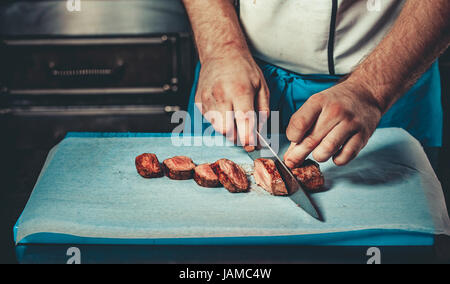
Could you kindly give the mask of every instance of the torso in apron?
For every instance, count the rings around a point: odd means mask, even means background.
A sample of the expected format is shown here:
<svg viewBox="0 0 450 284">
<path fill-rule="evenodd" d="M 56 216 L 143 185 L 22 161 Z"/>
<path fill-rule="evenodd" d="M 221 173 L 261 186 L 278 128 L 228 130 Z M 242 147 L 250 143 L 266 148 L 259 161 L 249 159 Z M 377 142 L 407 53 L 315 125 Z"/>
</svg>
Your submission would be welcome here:
<svg viewBox="0 0 450 284">
<path fill-rule="evenodd" d="M 240 0 L 238 8 L 242 25 L 245 33 L 249 40 L 254 56 L 269 63 L 300 74 L 348 74 L 375 48 L 392 27 L 402 8 L 405 0 Z"/>
<path fill-rule="evenodd" d="M 280 112 L 281 131 L 285 130 L 293 113 L 311 96 L 337 84 L 342 77 L 333 75 L 344 75 L 350 73 L 378 44 L 389 31 L 403 6 L 405 0 L 240 0 L 239 10 L 241 22 L 251 45 L 255 57 L 264 61 L 258 61 L 266 79 L 271 94 L 270 101 L 271 110 Z M 407 130 L 426 147 L 440 147 L 442 143 L 442 134 L 443 118 L 441 102 L 441 90 L 438 64 L 436 62 L 418 81 L 382 118 L 379 127 L 399 127 Z M 198 65 L 190 100 L 189 111 L 191 119 L 188 132 L 195 132 L 194 124 L 201 124 L 198 128 L 202 132 L 211 125 L 202 123 L 202 116 L 193 104 L 200 70 Z"/>
</svg>

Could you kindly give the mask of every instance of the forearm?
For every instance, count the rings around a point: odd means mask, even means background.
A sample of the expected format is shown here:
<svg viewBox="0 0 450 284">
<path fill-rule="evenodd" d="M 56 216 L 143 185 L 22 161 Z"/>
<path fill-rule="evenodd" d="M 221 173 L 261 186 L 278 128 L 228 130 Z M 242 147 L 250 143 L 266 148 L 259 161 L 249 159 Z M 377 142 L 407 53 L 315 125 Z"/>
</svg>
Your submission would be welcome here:
<svg viewBox="0 0 450 284">
<path fill-rule="evenodd" d="M 417 80 L 431 65 L 448 46 L 450 41 L 450 21 L 448 17 L 450 13 L 450 1 L 444 0 L 425 1 L 421 0 L 408 0 L 393 28 L 373 52 L 363 61 L 347 79 L 351 83 L 358 85 L 373 95 L 382 112 L 386 112 Z"/>
<path fill-rule="evenodd" d="M 201 63 L 206 60 L 218 58 L 237 52 L 246 56 L 250 56 L 249 49 L 242 31 L 240 25 L 235 9 L 233 5 L 234 0 L 183 0 L 185 6 L 191 22 Z"/>
<path fill-rule="evenodd" d="M 190 19 L 202 67 L 199 77 L 195 99 L 196 106 L 209 121 L 217 132 L 227 136 L 232 141 L 239 142 L 244 146 L 255 145 L 256 138 L 254 132 L 257 122 L 253 115 L 256 111 L 268 114 L 269 110 L 269 91 L 262 72 L 250 53 L 249 49 L 233 4 L 234 0 L 183 0 L 185 6 Z M 258 124 L 263 124 L 265 120 L 261 119 Z"/>
</svg>

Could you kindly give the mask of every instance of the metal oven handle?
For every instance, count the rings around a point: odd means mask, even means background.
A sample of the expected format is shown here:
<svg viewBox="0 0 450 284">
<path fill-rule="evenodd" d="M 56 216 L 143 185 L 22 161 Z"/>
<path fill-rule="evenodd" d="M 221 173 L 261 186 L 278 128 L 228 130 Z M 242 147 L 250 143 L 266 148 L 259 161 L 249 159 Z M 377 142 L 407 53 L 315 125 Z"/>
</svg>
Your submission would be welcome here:
<svg viewBox="0 0 450 284">
<path fill-rule="evenodd" d="M 114 77 L 122 73 L 124 69 L 125 65 L 123 61 L 119 60 L 115 67 L 109 68 L 57 68 L 54 62 L 49 62 L 49 72 L 52 77 L 61 78 L 65 78 L 70 79 L 68 78 L 95 77 Z"/>
</svg>

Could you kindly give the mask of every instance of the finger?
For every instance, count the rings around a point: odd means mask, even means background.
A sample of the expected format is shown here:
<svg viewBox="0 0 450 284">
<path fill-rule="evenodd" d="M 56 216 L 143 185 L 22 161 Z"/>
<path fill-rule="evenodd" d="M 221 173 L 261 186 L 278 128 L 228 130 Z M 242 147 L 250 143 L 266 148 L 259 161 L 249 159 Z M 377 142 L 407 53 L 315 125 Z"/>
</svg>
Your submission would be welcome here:
<svg viewBox="0 0 450 284">
<path fill-rule="evenodd" d="M 250 111 L 244 114 L 240 111 L 235 112 L 235 117 L 239 140 L 242 146 L 256 146 L 256 135 L 257 123 L 256 114 L 254 111 Z"/>
<path fill-rule="evenodd" d="M 213 106 L 215 103 L 211 95 L 211 92 L 203 91 L 198 91 L 196 95 L 195 96 L 195 105 L 199 110 L 201 114 L 204 114 L 209 111 L 213 109 Z"/>
<path fill-rule="evenodd" d="M 270 92 L 265 81 L 263 81 L 256 100 L 256 110 L 258 113 L 258 129 L 260 132 L 262 128 L 267 121 L 270 114 Z"/>
<path fill-rule="evenodd" d="M 290 152 L 286 155 L 285 160 L 286 164 L 291 167 L 294 167 L 302 164 L 307 157 L 311 154 L 322 141 L 335 127 L 339 122 L 339 117 L 331 117 L 327 115 L 322 112 L 317 121 L 311 133 L 307 136 L 297 145 L 292 148 Z"/>
<path fill-rule="evenodd" d="M 233 115 L 233 120 L 234 130 L 233 135 L 234 136 L 230 137 L 230 141 L 232 141 L 236 146 L 238 143 L 238 134 L 237 134 L 238 132 L 236 124 L 234 121 L 234 113 Z"/>
<path fill-rule="evenodd" d="M 295 113 L 293 115 L 290 120 L 289 124 L 286 131 L 287 138 L 292 142 L 301 142 L 306 135 L 306 134 L 314 125 L 321 112 L 322 108 L 321 105 L 315 102 L 310 100 L 306 101 L 304 105 Z"/>
<path fill-rule="evenodd" d="M 231 103 L 224 102 L 220 104 L 216 104 L 216 109 L 218 117 L 218 120 L 215 127 L 216 131 L 219 132 L 224 135 L 234 135 L 234 124 L 233 107 Z"/>
<path fill-rule="evenodd" d="M 204 106 L 203 105 L 202 101 L 199 99 L 198 101 L 196 98 L 196 101 L 194 103 L 197 108 L 200 112 L 202 114 L 206 112 L 206 110 Z"/>
<path fill-rule="evenodd" d="M 291 143 L 288 149 L 285 153 L 283 159 L 284 157 L 285 162 L 287 158 L 290 154 L 290 153 L 294 147 L 298 145 L 297 143 L 291 142 Z"/>
<path fill-rule="evenodd" d="M 215 131 L 223 135 L 227 136 L 227 138 L 233 141 L 235 140 L 234 121 L 232 103 L 224 99 L 225 95 L 225 91 L 221 85 L 217 85 L 211 92 L 203 92 L 201 97 L 200 95 L 198 99 L 196 97 L 196 106 L 201 102 L 202 112 L 205 117 L 212 125 Z"/>
<path fill-rule="evenodd" d="M 290 168 L 294 168 L 301 165 L 305 160 L 308 155 L 309 155 L 310 151 L 306 150 L 305 147 L 299 145 L 295 145 L 285 157 L 285 164 Z"/>
<path fill-rule="evenodd" d="M 334 163 L 338 166 L 343 166 L 347 164 L 357 156 L 367 143 L 367 142 L 363 137 L 362 133 L 358 133 L 351 137 L 345 145 L 334 155 L 333 159 Z"/>
<path fill-rule="evenodd" d="M 231 109 L 230 110 L 227 106 L 226 110 L 223 111 L 223 115 L 225 115 L 224 135 L 225 135 L 228 140 L 234 142 L 232 143 L 236 144 L 237 138 L 237 130 L 235 122 L 234 113 L 232 110 L 232 106 L 230 104 Z"/>
<path fill-rule="evenodd" d="M 325 162 L 329 160 L 332 156 L 338 152 L 343 145 L 347 142 L 349 138 L 353 136 L 357 132 L 349 128 L 348 123 L 340 122 L 337 126 L 333 128 L 317 147 L 313 151 L 313 155 L 314 159 L 318 162 Z"/>
<path fill-rule="evenodd" d="M 224 134 L 223 134 L 226 138 L 226 139 L 230 141 L 234 144 L 236 145 L 237 144 L 237 140 L 238 138 L 236 125 L 234 120 L 234 116 L 232 112 L 231 113 L 231 120 L 230 118 L 231 124 L 230 123 L 231 127 L 232 128 L 228 128 L 226 133 Z M 227 127 L 229 127 L 228 125 Z"/>
<path fill-rule="evenodd" d="M 239 137 L 240 142 L 243 147 L 249 145 L 256 146 L 255 145 L 256 114 L 254 110 L 254 96 L 251 94 L 243 94 L 239 96 L 236 96 L 233 102 L 233 109 L 235 113 L 235 119 Z"/>
</svg>

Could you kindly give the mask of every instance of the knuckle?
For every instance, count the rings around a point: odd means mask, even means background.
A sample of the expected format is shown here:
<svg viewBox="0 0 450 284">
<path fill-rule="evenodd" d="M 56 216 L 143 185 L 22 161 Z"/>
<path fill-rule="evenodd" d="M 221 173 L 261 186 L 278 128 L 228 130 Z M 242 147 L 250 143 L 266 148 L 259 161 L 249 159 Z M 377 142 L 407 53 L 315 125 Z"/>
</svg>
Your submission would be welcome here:
<svg viewBox="0 0 450 284">
<path fill-rule="evenodd" d="M 307 128 L 307 124 L 304 118 L 298 115 L 295 115 L 295 113 L 290 122 L 290 123 L 293 128 L 299 131 L 303 131 Z"/>
<path fill-rule="evenodd" d="M 318 162 L 324 162 L 328 160 L 330 156 L 330 155 L 324 153 L 320 151 L 314 151 L 312 154 L 314 159 Z"/>
<path fill-rule="evenodd" d="M 254 110 L 250 110 L 250 109 L 248 110 L 239 110 L 235 111 L 235 118 L 236 120 L 245 121 L 254 121 L 255 119 L 256 113 Z"/>
<path fill-rule="evenodd" d="M 289 156 L 288 158 L 287 156 L 286 162 L 287 162 L 293 165 L 293 166 L 297 166 L 300 162 L 302 160 L 298 157 L 293 156 Z"/>
<path fill-rule="evenodd" d="M 307 100 L 312 101 L 317 101 L 321 99 L 321 97 L 320 93 L 315 93 L 317 94 L 313 94 L 312 96 L 309 96 L 311 97 Z"/>
<path fill-rule="evenodd" d="M 310 150 L 314 149 L 318 144 L 318 140 L 313 137 L 308 136 L 303 140 L 301 144 L 307 149 Z"/>
<path fill-rule="evenodd" d="M 362 119 L 356 117 L 352 117 L 351 119 L 351 123 L 354 128 L 359 131 L 365 130 L 364 129 L 364 124 L 362 120 Z"/>
<path fill-rule="evenodd" d="M 252 82 L 253 86 L 257 87 L 255 88 L 260 88 L 262 84 L 261 81 L 261 79 L 258 73 L 250 75 L 250 79 L 249 77 L 250 82 Z"/>
<path fill-rule="evenodd" d="M 213 100 L 212 96 L 207 95 L 203 95 L 201 100 L 204 105 L 209 106 L 213 105 Z"/>
<path fill-rule="evenodd" d="M 356 122 L 355 118 L 355 114 L 351 111 L 347 109 L 342 109 L 340 113 L 339 112 L 339 116 L 343 118 L 344 120 L 352 122 Z"/>
<path fill-rule="evenodd" d="M 212 91 L 212 95 L 215 99 L 217 101 L 224 101 L 225 93 L 223 85 L 221 82 L 214 84 Z"/>
<path fill-rule="evenodd" d="M 347 155 L 345 156 L 353 155 L 354 152 L 356 152 L 357 148 L 356 146 L 351 146 L 353 147 L 347 146 L 342 149 L 342 154 Z"/>
<path fill-rule="evenodd" d="M 298 138 L 297 134 L 293 131 L 292 130 L 292 129 L 288 127 L 287 132 L 286 130 L 286 135 L 288 140 L 293 142 L 297 142 L 297 138 Z"/>
<path fill-rule="evenodd" d="M 233 94 L 233 96 L 239 96 L 248 95 L 252 90 L 252 88 L 248 84 L 240 82 L 234 82 L 232 86 Z"/>
<path fill-rule="evenodd" d="M 324 97 L 322 93 L 318 93 L 313 95 L 307 100 L 311 103 L 313 103 L 322 104 L 324 101 Z"/>
<path fill-rule="evenodd" d="M 332 140 L 323 140 L 320 146 L 321 150 L 322 151 L 327 154 L 332 154 L 336 151 L 339 146 L 337 142 Z"/>
<path fill-rule="evenodd" d="M 349 161 L 355 158 L 358 152 L 358 149 L 353 147 L 352 148 L 348 147 L 344 147 L 343 151 L 342 151 L 341 155 L 345 160 Z"/>
<path fill-rule="evenodd" d="M 330 105 L 328 112 L 329 116 L 333 118 L 333 117 L 337 117 L 346 116 L 347 114 L 342 105 L 337 103 Z"/>
<path fill-rule="evenodd" d="M 209 97 L 209 92 L 205 90 L 202 90 L 198 92 L 198 95 L 202 101 L 204 101 L 208 100 L 210 96 Z"/>
</svg>

